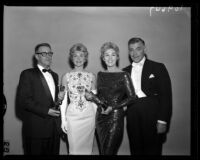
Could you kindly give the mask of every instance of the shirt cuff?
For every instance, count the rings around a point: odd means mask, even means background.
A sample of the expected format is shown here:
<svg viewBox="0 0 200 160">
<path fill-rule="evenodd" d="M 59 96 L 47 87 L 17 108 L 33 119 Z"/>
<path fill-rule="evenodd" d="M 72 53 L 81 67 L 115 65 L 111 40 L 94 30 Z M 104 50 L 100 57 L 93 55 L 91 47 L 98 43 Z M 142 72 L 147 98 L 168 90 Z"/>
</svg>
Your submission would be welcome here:
<svg viewBox="0 0 200 160">
<path fill-rule="evenodd" d="M 167 124 L 167 122 L 159 120 L 157 120 L 157 122 L 163 124 Z"/>
<path fill-rule="evenodd" d="M 141 90 L 140 90 L 136 92 L 136 95 L 139 97 L 137 98 L 147 97 L 145 93 Z"/>
</svg>

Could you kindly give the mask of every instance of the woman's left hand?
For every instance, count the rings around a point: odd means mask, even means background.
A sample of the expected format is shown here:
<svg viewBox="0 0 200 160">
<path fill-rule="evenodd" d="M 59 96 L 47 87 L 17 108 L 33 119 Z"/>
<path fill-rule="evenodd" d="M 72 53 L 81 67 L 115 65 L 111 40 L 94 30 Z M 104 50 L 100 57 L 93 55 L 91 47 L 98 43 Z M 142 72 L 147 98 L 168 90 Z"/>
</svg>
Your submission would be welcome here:
<svg viewBox="0 0 200 160">
<path fill-rule="evenodd" d="M 103 108 L 101 113 L 104 114 L 108 115 L 112 110 L 112 107 L 110 106 L 108 106 L 105 111 Z"/>
<path fill-rule="evenodd" d="M 92 100 L 92 96 L 93 97 L 91 93 L 87 91 L 85 93 L 85 98 L 88 100 Z"/>
</svg>

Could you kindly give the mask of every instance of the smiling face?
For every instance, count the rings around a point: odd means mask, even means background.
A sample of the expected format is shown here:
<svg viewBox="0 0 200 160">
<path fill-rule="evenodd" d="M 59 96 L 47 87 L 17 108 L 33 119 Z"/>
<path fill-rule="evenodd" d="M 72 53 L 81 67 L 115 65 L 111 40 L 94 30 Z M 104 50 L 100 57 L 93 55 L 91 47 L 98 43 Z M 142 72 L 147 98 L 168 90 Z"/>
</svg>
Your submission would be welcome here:
<svg viewBox="0 0 200 160">
<path fill-rule="evenodd" d="M 110 49 L 109 49 L 105 51 L 103 56 L 103 60 L 107 66 L 107 67 L 111 67 L 116 66 L 116 63 L 118 59 L 118 57 L 115 51 L 116 50 Z"/>
<path fill-rule="evenodd" d="M 139 42 L 135 43 L 129 44 L 128 48 L 129 50 L 129 54 L 131 58 L 133 61 L 133 62 L 138 63 L 142 60 L 145 55 L 146 51 L 146 48 L 142 42 Z"/>
<path fill-rule="evenodd" d="M 85 62 L 86 62 L 86 60 L 85 53 L 81 51 L 75 51 L 72 56 L 72 60 L 73 64 L 77 67 L 83 67 Z"/>
</svg>

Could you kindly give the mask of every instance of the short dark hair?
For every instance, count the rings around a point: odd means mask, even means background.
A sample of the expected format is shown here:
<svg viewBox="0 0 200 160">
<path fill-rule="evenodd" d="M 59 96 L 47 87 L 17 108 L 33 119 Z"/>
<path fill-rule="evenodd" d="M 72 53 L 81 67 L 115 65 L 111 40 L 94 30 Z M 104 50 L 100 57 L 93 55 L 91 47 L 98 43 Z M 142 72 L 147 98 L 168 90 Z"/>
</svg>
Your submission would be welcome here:
<svg viewBox="0 0 200 160">
<path fill-rule="evenodd" d="M 140 42 L 144 45 L 145 45 L 145 43 L 143 39 L 138 37 L 134 37 L 132 38 L 128 41 L 128 45 Z"/>
<path fill-rule="evenodd" d="M 51 47 L 49 43 L 39 43 L 41 44 L 37 44 L 35 48 L 35 53 L 37 53 L 38 49 L 43 46 L 49 47 L 51 50 Z"/>
</svg>

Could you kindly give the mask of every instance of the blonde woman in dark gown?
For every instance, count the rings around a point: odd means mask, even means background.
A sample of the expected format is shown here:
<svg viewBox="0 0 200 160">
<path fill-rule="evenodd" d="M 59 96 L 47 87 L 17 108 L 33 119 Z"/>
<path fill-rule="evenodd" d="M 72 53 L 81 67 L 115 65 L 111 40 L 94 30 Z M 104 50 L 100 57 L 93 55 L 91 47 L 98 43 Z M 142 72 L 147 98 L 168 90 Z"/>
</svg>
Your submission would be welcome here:
<svg viewBox="0 0 200 160">
<path fill-rule="evenodd" d="M 101 57 L 103 62 L 106 66 L 106 70 L 103 72 L 98 72 L 97 81 L 97 93 L 96 95 L 90 92 L 86 92 L 86 98 L 96 103 L 98 106 L 96 118 L 96 128 L 98 137 L 100 144 L 100 155 L 116 155 L 122 141 L 124 129 L 124 120 L 125 112 L 123 108 L 134 101 L 136 97 L 135 95 L 134 88 L 131 81 L 130 75 L 126 72 L 124 72 L 118 68 L 117 64 L 119 59 L 119 49 L 117 45 L 111 42 L 107 42 L 102 45 L 101 50 Z"/>
</svg>

